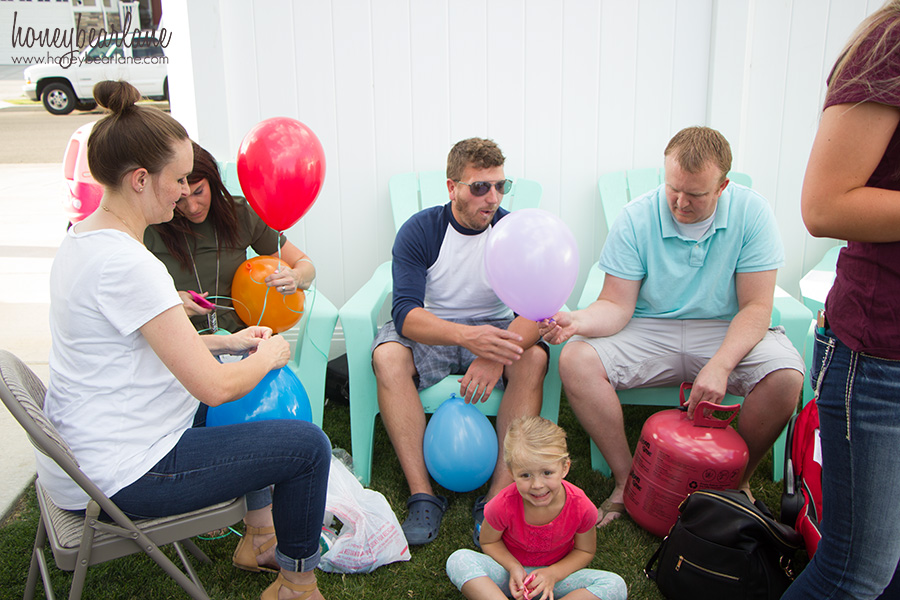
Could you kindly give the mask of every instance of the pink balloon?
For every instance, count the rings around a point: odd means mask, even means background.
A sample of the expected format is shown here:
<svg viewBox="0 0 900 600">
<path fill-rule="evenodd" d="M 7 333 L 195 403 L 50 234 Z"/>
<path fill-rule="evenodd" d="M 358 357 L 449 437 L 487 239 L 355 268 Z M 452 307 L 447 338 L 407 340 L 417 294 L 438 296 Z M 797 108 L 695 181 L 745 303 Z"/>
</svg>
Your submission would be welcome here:
<svg viewBox="0 0 900 600">
<path fill-rule="evenodd" d="M 548 212 L 538 209 L 523 209 L 512 212 L 503 218 L 493 227 L 486 245 L 485 264 L 488 281 L 499 298 L 517 314 L 536 322 L 552 316 L 562 308 L 572 291 L 577 277 L 579 263 L 577 247 L 574 236 L 562 220 Z"/>
<path fill-rule="evenodd" d="M 247 200 L 262 220 L 275 230 L 284 231 L 293 225 L 309 210 L 322 187 L 325 174 L 325 156 L 321 143 L 312 131 L 300 121 L 285 117 L 276 117 L 262 121 L 252 128 L 244 138 L 238 152 L 237 171 L 241 187 Z"/>
</svg>

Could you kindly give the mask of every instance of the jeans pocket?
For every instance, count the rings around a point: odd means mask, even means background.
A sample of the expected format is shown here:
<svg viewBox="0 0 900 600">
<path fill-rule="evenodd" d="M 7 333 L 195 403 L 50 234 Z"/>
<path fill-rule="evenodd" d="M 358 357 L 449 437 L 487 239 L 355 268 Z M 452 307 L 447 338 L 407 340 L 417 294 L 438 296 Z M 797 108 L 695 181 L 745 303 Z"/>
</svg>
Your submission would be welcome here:
<svg viewBox="0 0 900 600">
<path fill-rule="evenodd" d="M 818 382 L 827 370 L 833 356 L 837 339 L 827 334 L 816 332 L 812 363 L 810 367 L 810 382 L 815 392 L 815 396 L 818 397 Z"/>
</svg>

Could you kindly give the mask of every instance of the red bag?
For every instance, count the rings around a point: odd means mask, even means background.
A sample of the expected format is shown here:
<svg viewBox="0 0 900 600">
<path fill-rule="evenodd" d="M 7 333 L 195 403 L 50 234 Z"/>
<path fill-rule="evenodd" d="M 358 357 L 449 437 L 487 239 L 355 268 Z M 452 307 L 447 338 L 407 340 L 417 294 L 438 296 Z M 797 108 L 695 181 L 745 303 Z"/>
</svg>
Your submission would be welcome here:
<svg viewBox="0 0 900 600">
<path fill-rule="evenodd" d="M 820 526 L 822 519 L 822 478 L 821 449 L 819 439 L 819 418 L 815 397 L 800 412 L 792 418 L 788 425 L 786 446 L 789 453 L 785 460 L 784 471 L 784 490 L 782 496 L 780 521 L 793 527 L 802 535 L 810 558 L 814 555 L 821 537 Z"/>
</svg>

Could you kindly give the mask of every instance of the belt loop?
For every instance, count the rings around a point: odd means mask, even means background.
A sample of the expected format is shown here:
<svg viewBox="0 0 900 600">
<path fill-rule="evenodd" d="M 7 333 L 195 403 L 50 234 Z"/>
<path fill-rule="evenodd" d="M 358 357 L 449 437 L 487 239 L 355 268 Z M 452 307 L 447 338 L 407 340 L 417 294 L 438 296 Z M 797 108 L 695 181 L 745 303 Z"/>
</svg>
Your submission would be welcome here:
<svg viewBox="0 0 900 600">
<path fill-rule="evenodd" d="M 816 325 L 816 329 L 817 333 L 821 334 L 825 334 L 825 330 L 828 326 L 828 323 L 824 309 L 819 309 L 817 314 Z"/>
</svg>

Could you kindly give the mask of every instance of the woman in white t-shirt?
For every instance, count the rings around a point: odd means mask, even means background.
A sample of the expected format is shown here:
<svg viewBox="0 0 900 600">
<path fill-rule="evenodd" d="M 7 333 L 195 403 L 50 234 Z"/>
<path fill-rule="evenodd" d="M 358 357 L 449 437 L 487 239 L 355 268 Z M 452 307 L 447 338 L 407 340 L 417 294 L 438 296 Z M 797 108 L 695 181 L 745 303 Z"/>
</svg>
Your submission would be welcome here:
<svg viewBox="0 0 900 600">
<path fill-rule="evenodd" d="M 106 81 L 95 86 L 95 100 L 113 113 L 96 123 L 88 141 L 88 160 L 93 177 L 105 187 L 100 209 L 68 230 L 51 270 L 51 375 L 44 411 L 72 449 L 83 470 L 127 513 L 137 517 L 155 517 L 189 511 L 242 495 L 248 496 L 247 528 L 232 560 L 237 567 L 253 571 L 279 571 L 279 576 L 261 598 L 321 599 L 313 572 L 320 559 L 319 541 L 331 455 L 329 439 L 316 425 L 296 420 L 275 420 L 211 428 L 191 427 L 200 404 L 214 406 L 238 399 L 252 390 L 269 371 L 285 366 L 291 353 L 287 342 L 264 327 L 252 327 L 231 336 L 199 336 L 190 322 L 167 269 L 141 244 L 146 226 L 171 220 L 176 202 L 188 192 L 187 177 L 194 163 L 191 143 L 183 126 L 159 109 L 134 105 L 141 95 L 129 83 Z M 88 497 L 48 458 L 37 453 L 39 478 L 59 506 L 74 510 L 86 508 Z M 214 354 L 252 352 L 240 362 L 219 363 Z"/>
</svg>

